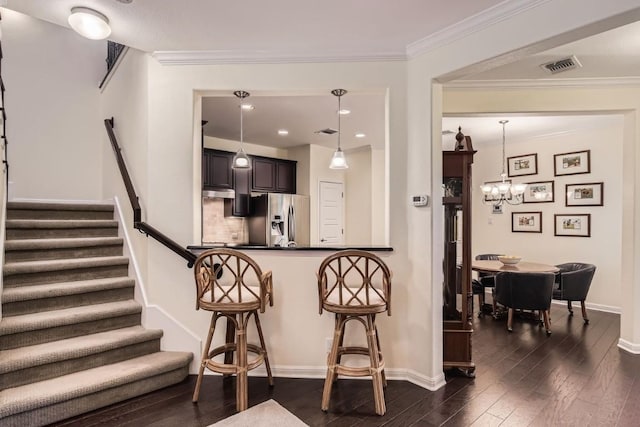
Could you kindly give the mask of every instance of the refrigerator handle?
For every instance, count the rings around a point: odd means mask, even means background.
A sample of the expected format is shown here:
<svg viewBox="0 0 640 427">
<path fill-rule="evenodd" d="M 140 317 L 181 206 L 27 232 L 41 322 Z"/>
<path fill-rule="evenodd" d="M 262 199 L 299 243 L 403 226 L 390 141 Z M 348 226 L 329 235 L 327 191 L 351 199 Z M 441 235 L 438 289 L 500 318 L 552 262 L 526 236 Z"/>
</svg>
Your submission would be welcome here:
<svg viewBox="0 0 640 427">
<path fill-rule="evenodd" d="M 293 205 L 289 205 L 288 216 L 288 240 L 291 241 L 295 241 L 295 211 Z"/>
</svg>

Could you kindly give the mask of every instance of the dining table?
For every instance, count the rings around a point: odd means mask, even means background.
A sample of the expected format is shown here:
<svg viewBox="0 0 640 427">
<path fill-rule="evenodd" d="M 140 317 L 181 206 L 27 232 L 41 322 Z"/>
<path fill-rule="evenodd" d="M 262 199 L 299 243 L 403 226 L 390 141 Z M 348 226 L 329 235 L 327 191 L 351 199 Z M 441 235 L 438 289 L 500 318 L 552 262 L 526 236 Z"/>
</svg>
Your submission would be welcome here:
<svg viewBox="0 0 640 427">
<path fill-rule="evenodd" d="M 505 271 L 516 272 L 550 272 L 554 273 L 559 271 L 559 268 L 553 265 L 541 263 L 521 261 L 514 265 L 504 264 L 498 260 L 474 260 L 472 263 L 472 270 L 474 271 L 491 274 Z"/>
<path fill-rule="evenodd" d="M 554 265 L 533 262 L 521 261 L 516 264 L 504 264 L 498 260 L 472 260 L 472 270 L 480 273 L 491 274 L 508 271 L 513 272 L 533 273 L 546 272 L 556 273 L 560 269 Z M 490 312 L 496 320 L 504 315 L 504 311 L 498 308 L 497 310 L 493 311 L 493 305 L 486 304 L 479 309 L 484 312 Z M 535 317 L 530 320 L 536 320 Z M 539 315 L 537 319 L 539 321 Z"/>
</svg>

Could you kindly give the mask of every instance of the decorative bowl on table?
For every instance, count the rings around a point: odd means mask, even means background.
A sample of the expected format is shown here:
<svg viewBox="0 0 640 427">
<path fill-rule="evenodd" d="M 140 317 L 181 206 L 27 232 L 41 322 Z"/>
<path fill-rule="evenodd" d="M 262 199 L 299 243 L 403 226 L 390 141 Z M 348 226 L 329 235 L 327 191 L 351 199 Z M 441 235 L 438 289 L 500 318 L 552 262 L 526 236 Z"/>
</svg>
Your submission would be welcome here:
<svg viewBox="0 0 640 427">
<path fill-rule="evenodd" d="M 502 256 L 498 256 L 498 260 L 505 265 L 516 265 L 521 259 L 521 257 L 519 256 L 508 255 L 504 255 Z"/>
</svg>

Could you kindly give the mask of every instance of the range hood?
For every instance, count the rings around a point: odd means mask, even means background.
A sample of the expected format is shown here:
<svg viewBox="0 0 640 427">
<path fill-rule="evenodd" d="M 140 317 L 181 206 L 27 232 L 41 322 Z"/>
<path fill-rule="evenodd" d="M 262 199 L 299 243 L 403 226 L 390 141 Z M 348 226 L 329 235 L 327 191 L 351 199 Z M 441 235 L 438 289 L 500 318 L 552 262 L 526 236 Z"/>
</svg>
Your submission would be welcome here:
<svg viewBox="0 0 640 427">
<path fill-rule="evenodd" d="M 228 190 L 203 190 L 202 195 L 203 198 L 215 198 L 234 199 L 235 197 L 235 191 L 230 189 Z"/>
</svg>

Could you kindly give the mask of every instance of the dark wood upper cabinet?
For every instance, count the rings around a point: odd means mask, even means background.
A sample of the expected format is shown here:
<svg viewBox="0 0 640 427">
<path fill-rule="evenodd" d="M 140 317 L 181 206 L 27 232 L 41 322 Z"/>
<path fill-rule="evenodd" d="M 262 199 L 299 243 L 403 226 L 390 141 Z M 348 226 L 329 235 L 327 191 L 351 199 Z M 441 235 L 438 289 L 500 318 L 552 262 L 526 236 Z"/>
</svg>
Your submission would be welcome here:
<svg viewBox="0 0 640 427">
<path fill-rule="evenodd" d="M 225 216 L 238 216 L 242 217 L 250 215 L 250 203 L 251 193 L 250 188 L 251 174 L 251 170 L 247 169 L 237 169 L 233 171 L 235 198 L 233 199 L 225 199 Z"/>
<path fill-rule="evenodd" d="M 215 189 L 226 190 L 234 188 L 233 181 L 232 167 L 233 153 L 216 150 L 204 149 L 203 152 L 203 162 L 202 166 L 203 170 L 203 189 Z"/>
<path fill-rule="evenodd" d="M 276 164 L 275 159 L 259 157 L 253 157 L 252 162 L 253 173 L 251 191 L 264 192 L 275 192 L 276 188 Z"/>
<path fill-rule="evenodd" d="M 277 161 L 276 164 L 276 191 L 279 192 L 295 194 L 296 192 L 296 162 L 288 161 Z"/>
<path fill-rule="evenodd" d="M 248 212 L 248 203 L 242 207 L 238 195 L 248 195 L 252 192 L 266 193 L 271 192 L 296 194 L 296 172 L 297 162 L 288 160 L 257 156 L 249 156 L 252 163 L 252 170 L 232 170 L 232 164 L 235 153 L 204 148 L 202 160 L 203 190 L 225 190 L 234 189 L 236 193 L 236 201 L 233 215 L 242 216 L 244 211 Z"/>
<path fill-rule="evenodd" d="M 252 159 L 253 173 L 251 191 L 258 192 L 275 192 L 296 194 L 296 170 L 297 162 L 288 160 L 254 156 Z"/>
</svg>

